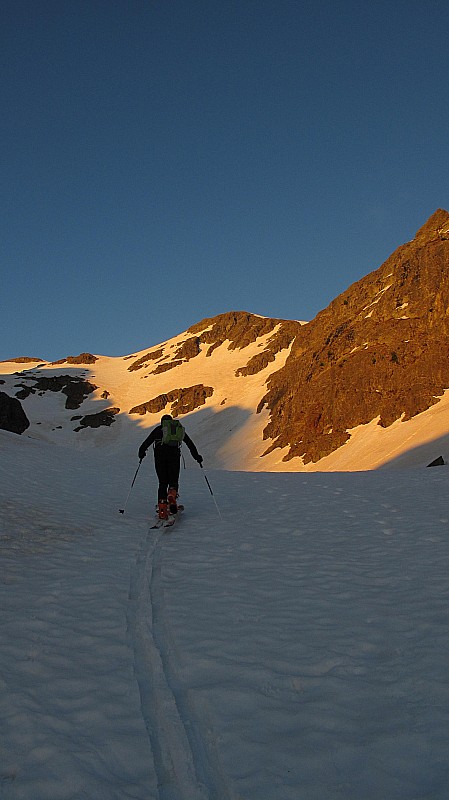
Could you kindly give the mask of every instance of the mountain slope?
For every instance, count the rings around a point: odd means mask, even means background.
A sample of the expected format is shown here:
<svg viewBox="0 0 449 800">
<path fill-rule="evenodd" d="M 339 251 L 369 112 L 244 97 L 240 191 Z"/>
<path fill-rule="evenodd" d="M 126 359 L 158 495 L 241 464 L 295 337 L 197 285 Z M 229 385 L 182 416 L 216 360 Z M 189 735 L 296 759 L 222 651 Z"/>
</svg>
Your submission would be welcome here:
<svg viewBox="0 0 449 800">
<path fill-rule="evenodd" d="M 413 241 L 398 248 L 379 269 L 357 282 L 337 298 L 298 334 L 284 368 L 272 375 L 269 381 L 269 390 L 258 409 L 267 406 L 270 412 L 270 422 L 263 435 L 272 441 L 268 449 L 288 447 L 287 460 L 300 455 L 305 463 L 319 461 L 349 440 L 351 429 L 377 419 L 380 426 L 387 427 L 399 419 L 408 420 L 432 406 L 449 386 L 449 214 L 439 209 L 418 232 Z"/>
<path fill-rule="evenodd" d="M 80 448 L 103 446 L 128 458 L 163 412 L 181 416 L 208 464 L 218 468 L 258 471 L 302 471 L 370 469 L 387 464 L 426 463 L 441 453 L 449 461 L 449 367 L 449 213 L 439 209 L 408 243 L 398 248 L 382 266 L 347 289 L 309 323 L 268 318 L 240 311 L 205 319 L 170 340 L 125 357 L 113 358 L 85 353 L 53 363 L 24 357 L 0 365 L 0 390 L 21 400 L 30 425 L 26 435 Z"/>
<path fill-rule="evenodd" d="M 98 445 L 136 449 L 146 430 L 157 422 L 163 412 L 189 418 L 186 422 L 189 433 L 198 439 L 198 446 L 209 463 L 220 467 L 239 468 L 255 461 L 259 470 L 264 468 L 258 463 L 263 448 L 262 429 L 268 420 L 267 415 L 256 415 L 255 410 L 266 390 L 266 380 L 271 373 L 283 366 L 294 338 L 302 327 L 299 322 L 270 319 L 245 312 L 233 312 L 200 322 L 185 332 L 152 348 L 119 358 L 83 354 L 56 363 L 22 360 L 0 364 L 6 393 L 19 397 L 31 423 L 30 436 L 79 447 Z"/>
</svg>

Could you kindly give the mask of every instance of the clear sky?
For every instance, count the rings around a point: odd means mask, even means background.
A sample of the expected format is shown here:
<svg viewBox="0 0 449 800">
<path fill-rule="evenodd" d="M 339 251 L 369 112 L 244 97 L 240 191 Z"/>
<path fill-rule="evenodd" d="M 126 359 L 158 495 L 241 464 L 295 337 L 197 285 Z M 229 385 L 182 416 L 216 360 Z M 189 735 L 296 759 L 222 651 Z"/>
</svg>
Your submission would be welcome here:
<svg viewBox="0 0 449 800">
<path fill-rule="evenodd" d="M 106 355 L 124 355 L 158 343 L 206 317 L 233 310 L 246 310 L 266 316 L 309 320 L 345 288 L 380 265 L 397 246 L 408 240 L 438 207 L 449 208 L 449 4 L 443 0 L 132 0 L 2 0 L 0 8 L 1 189 L 1 326 L 0 359 L 22 355 L 55 359 L 87 350 Z"/>
</svg>

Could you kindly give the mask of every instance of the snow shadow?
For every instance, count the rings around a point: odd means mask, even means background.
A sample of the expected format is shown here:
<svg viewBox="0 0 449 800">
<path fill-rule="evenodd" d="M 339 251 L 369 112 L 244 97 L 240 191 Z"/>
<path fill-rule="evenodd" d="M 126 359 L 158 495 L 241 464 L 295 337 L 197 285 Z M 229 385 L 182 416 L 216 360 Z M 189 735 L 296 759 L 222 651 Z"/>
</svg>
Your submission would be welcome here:
<svg viewBox="0 0 449 800">
<path fill-rule="evenodd" d="M 185 427 L 188 434 L 194 440 L 197 447 L 205 460 L 211 468 L 222 469 L 227 467 L 223 458 L 220 454 L 221 449 L 228 443 L 231 437 L 237 437 L 251 417 L 249 410 L 235 405 L 223 407 L 219 412 L 214 408 L 207 407 L 195 410 L 179 419 Z"/>
<path fill-rule="evenodd" d="M 141 443 L 159 421 L 163 413 L 171 413 L 173 404 L 169 402 L 158 413 L 130 414 L 131 400 L 125 405 L 108 392 L 94 365 L 64 365 L 36 367 L 2 375 L 5 384 L 1 387 L 12 397 L 18 397 L 30 423 L 26 437 L 74 447 L 87 453 L 92 447 L 107 450 L 127 463 L 134 458 Z M 233 402 L 217 404 L 213 397 L 205 404 L 178 417 L 210 468 L 224 469 L 231 468 L 237 455 L 259 440 L 262 449 L 261 419 L 250 410 Z M 79 403 L 67 404 L 71 389 L 79 394 Z M 187 462 L 190 456 L 185 446 L 183 450 Z"/>
<path fill-rule="evenodd" d="M 378 470 L 391 469 L 406 469 L 415 468 L 417 469 L 429 466 L 435 460 L 441 456 L 446 464 L 449 464 L 449 433 L 414 447 L 409 448 L 401 453 L 385 462 L 377 468 Z"/>
</svg>

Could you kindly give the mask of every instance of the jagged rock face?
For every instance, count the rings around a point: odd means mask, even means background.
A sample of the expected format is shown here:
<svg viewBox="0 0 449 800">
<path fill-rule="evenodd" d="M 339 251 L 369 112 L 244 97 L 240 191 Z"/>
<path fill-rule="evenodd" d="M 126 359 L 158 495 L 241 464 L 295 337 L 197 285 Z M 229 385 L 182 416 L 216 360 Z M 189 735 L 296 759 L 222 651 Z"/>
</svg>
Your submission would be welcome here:
<svg viewBox="0 0 449 800">
<path fill-rule="evenodd" d="M 226 342 L 229 350 L 243 349 L 261 337 L 271 333 L 265 350 L 253 358 L 237 371 L 238 375 L 256 374 L 267 366 L 281 350 L 289 347 L 297 332 L 302 327 L 300 322 L 261 317 L 242 311 L 234 311 L 203 320 L 188 329 L 187 334 L 194 334 L 180 342 L 173 353 L 165 353 L 164 348 L 160 347 L 143 355 L 128 367 L 128 371 L 132 372 L 149 366 L 152 361 L 156 363 L 150 374 L 159 375 L 192 360 L 201 353 L 201 345 L 209 345 L 205 356 L 210 357 L 216 349 Z"/>
<path fill-rule="evenodd" d="M 259 405 L 259 411 L 265 405 L 269 408 L 271 418 L 263 436 L 274 440 L 267 452 L 277 447 L 289 447 L 286 460 L 301 455 L 305 463 L 318 461 L 345 443 L 349 437 L 349 430 L 379 417 L 379 424 L 386 427 L 402 417 L 405 421 L 430 407 L 449 385 L 449 213 L 439 209 L 418 232 L 414 240 L 397 249 L 380 268 L 355 284 L 337 298 L 311 322 L 299 330 L 284 368 L 273 374 L 268 382 L 269 390 Z"/>
<path fill-rule="evenodd" d="M 0 429 L 15 433 L 20 435 L 28 428 L 30 424 L 19 400 L 11 397 L 4 392 L 0 392 Z"/>
<path fill-rule="evenodd" d="M 210 356 L 214 350 L 228 340 L 228 349 L 243 349 L 254 342 L 259 338 L 273 332 L 273 336 L 270 340 L 274 353 L 289 345 L 297 331 L 301 328 L 301 324 L 297 322 L 278 319 L 261 317 L 245 312 L 231 312 L 211 318 L 207 318 L 188 329 L 188 333 L 199 333 L 198 342 L 211 345 L 206 355 Z M 281 327 L 276 335 L 274 329 Z"/>
<path fill-rule="evenodd" d="M 130 409 L 129 414 L 136 414 L 143 415 L 147 413 L 158 413 L 164 410 L 168 404 L 172 404 L 170 412 L 173 417 L 188 413 L 199 408 L 205 404 L 207 398 L 212 396 L 214 391 L 213 387 L 205 386 L 199 384 L 190 387 L 174 389 L 167 393 L 161 394 L 144 403 Z"/>
</svg>

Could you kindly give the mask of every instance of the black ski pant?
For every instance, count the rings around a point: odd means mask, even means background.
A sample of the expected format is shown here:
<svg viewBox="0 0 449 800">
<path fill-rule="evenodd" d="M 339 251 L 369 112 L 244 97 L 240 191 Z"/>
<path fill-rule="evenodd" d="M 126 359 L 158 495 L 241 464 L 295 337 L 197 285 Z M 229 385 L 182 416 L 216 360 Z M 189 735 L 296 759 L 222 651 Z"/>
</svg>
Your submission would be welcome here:
<svg viewBox="0 0 449 800">
<path fill-rule="evenodd" d="M 178 491 L 179 484 L 180 462 L 180 448 L 167 445 L 160 445 L 155 447 L 154 453 L 156 473 L 159 481 L 158 494 L 158 502 L 167 500 L 168 489 L 173 487 Z"/>
</svg>

